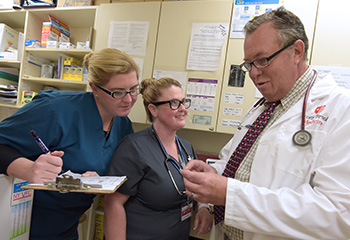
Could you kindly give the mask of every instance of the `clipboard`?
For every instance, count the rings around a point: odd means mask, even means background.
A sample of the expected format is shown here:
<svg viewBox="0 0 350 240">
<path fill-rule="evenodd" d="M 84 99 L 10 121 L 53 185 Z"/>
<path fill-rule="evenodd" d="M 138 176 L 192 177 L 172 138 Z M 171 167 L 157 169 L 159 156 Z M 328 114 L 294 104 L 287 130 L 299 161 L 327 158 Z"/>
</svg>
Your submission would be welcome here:
<svg viewBox="0 0 350 240">
<path fill-rule="evenodd" d="M 60 193 L 77 192 L 85 193 L 102 194 L 108 194 L 113 193 L 127 180 L 127 176 L 109 176 L 87 177 L 83 177 L 79 174 L 74 174 L 69 171 L 57 177 L 56 177 L 55 181 L 49 182 L 45 182 L 42 184 L 30 184 L 20 187 L 26 189 L 42 190 L 55 191 L 59 191 Z"/>
</svg>

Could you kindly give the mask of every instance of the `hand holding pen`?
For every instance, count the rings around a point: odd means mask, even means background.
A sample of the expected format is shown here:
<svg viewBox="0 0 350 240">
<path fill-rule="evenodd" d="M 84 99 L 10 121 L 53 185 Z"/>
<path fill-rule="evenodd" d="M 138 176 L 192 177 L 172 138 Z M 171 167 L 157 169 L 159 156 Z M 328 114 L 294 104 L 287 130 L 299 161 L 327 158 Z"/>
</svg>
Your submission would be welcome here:
<svg viewBox="0 0 350 240">
<path fill-rule="evenodd" d="M 62 170 L 63 162 L 61 158 L 65 153 L 62 151 L 58 151 L 50 152 L 50 151 L 43 142 L 34 130 L 31 130 L 31 134 L 37 143 L 44 153 L 44 154 L 40 155 L 36 161 L 35 161 L 30 170 L 30 174 L 29 181 L 32 183 L 42 183 L 46 181 L 51 181 L 58 176 L 58 175 Z"/>
</svg>

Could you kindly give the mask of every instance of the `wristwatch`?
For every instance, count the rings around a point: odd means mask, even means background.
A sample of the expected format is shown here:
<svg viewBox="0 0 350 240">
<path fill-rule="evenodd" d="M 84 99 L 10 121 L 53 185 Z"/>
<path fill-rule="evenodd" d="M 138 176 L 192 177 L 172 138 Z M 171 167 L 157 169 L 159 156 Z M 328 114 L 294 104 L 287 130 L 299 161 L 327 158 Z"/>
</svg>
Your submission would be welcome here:
<svg viewBox="0 0 350 240">
<path fill-rule="evenodd" d="M 198 209 L 197 207 L 197 212 L 202 208 L 207 208 L 210 214 L 213 214 L 214 210 L 213 212 L 213 207 L 215 207 L 211 204 L 199 204 Z"/>
</svg>

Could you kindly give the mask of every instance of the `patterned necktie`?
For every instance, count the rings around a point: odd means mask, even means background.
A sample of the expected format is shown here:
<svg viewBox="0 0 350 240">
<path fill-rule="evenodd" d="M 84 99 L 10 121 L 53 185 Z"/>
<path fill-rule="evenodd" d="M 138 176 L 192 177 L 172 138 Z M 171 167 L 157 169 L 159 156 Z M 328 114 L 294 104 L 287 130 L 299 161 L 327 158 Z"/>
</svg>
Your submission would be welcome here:
<svg viewBox="0 0 350 240">
<path fill-rule="evenodd" d="M 234 178 L 237 169 L 244 158 L 257 138 L 268 122 L 275 108 L 280 102 L 274 102 L 267 108 L 262 112 L 251 126 L 235 150 L 229 160 L 222 175 L 230 178 Z M 224 218 L 225 208 L 224 206 L 220 206 L 214 205 L 214 212 L 215 224 L 220 223 Z"/>
</svg>

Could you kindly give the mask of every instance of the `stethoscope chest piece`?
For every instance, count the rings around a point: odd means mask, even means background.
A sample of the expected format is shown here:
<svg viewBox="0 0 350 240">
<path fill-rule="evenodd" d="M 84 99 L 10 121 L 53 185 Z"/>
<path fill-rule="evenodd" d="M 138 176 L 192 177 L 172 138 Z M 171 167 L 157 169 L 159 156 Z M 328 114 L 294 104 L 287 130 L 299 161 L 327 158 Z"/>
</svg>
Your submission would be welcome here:
<svg viewBox="0 0 350 240">
<path fill-rule="evenodd" d="M 298 145 L 299 146 L 305 146 L 311 142 L 312 137 L 311 133 L 305 130 L 298 130 L 293 136 L 293 140 L 294 144 Z"/>
</svg>

